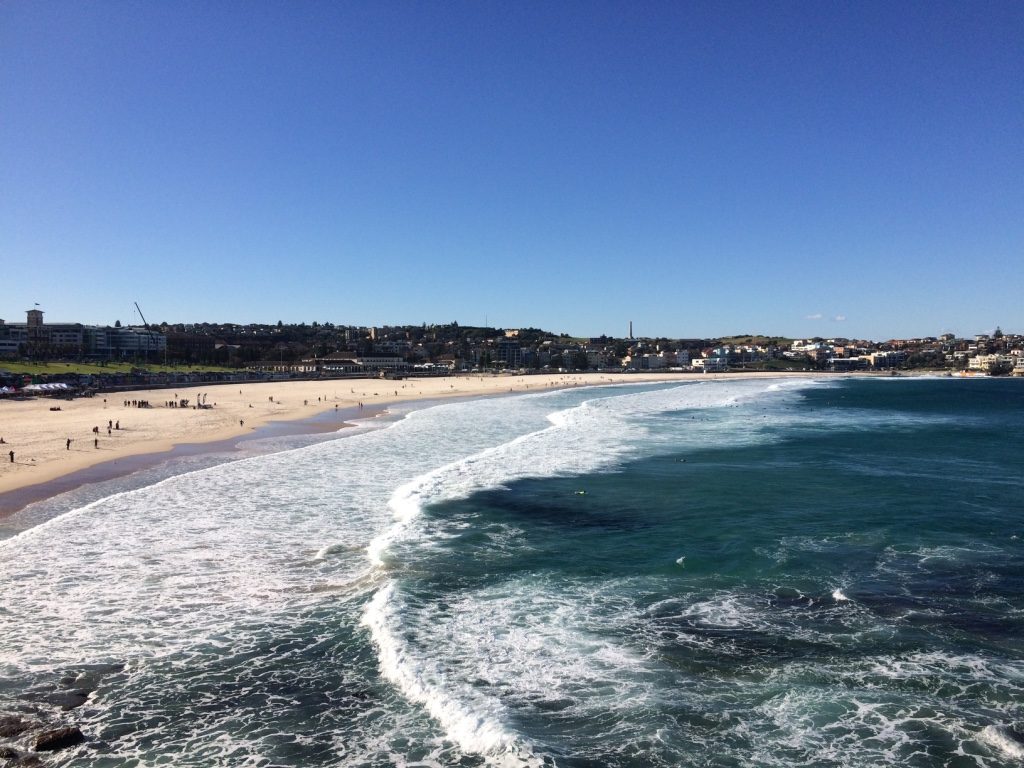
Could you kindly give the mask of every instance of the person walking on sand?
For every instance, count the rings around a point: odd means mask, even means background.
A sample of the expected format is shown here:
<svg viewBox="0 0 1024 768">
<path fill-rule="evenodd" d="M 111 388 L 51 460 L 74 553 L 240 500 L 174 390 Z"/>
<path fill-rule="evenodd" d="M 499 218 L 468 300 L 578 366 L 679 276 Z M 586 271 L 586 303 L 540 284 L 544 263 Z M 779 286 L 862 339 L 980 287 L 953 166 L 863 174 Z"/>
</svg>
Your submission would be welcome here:
<svg viewBox="0 0 1024 768">
<path fill-rule="evenodd" d="M 15 454 L 13 450 L 11 450 L 12 451 L 9 451 L 10 462 L 14 464 L 15 458 Z"/>
<path fill-rule="evenodd" d="M 94 448 L 98 449 L 98 438 L 94 438 Z"/>
<path fill-rule="evenodd" d="M 70 446 L 72 441 L 70 438 L 67 438 L 66 441 L 66 450 L 70 451 Z"/>
</svg>

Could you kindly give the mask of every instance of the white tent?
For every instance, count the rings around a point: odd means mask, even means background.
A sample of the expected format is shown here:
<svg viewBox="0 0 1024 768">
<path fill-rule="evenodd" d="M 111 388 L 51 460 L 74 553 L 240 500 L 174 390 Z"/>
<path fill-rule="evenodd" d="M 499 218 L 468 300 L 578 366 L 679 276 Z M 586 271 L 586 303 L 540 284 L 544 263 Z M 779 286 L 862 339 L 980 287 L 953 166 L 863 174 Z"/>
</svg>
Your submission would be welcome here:
<svg viewBox="0 0 1024 768">
<path fill-rule="evenodd" d="M 47 383 L 45 384 L 32 384 L 28 385 L 23 388 L 23 392 L 40 393 L 50 393 L 68 391 L 72 389 L 67 383 Z"/>
</svg>

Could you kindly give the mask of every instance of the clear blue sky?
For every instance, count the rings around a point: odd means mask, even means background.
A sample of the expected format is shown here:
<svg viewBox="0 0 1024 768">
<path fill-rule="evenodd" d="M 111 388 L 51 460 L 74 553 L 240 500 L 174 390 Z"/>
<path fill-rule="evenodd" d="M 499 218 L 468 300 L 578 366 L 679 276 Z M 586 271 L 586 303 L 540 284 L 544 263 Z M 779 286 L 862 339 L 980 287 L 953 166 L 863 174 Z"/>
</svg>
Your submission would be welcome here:
<svg viewBox="0 0 1024 768">
<path fill-rule="evenodd" d="M 536 327 L 582 335 L 624 335 L 631 319 L 638 335 L 711 336 L 742 332 L 875 338 L 1024 329 L 1024 3 L 1018 2 L 332 2 L 166 2 L 10 0 L 0 5 L 0 317 L 16 322 L 37 301 L 50 321 L 137 322 L 136 300 L 150 322 L 325 322 L 364 325 L 446 322 Z"/>
</svg>

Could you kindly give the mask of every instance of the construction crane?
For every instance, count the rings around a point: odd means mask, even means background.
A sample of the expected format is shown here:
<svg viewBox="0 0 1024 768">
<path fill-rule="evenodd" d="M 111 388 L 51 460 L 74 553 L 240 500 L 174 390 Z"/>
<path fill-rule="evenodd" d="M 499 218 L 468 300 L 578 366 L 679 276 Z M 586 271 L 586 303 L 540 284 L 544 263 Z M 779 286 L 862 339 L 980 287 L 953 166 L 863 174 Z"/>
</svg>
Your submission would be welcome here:
<svg viewBox="0 0 1024 768">
<path fill-rule="evenodd" d="M 140 317 L 143 321 L 144 327 L 147 331 L 149 330 L 147 322 L 137 302 L 133 302 L 135 307 L 138 312 Z"/>
<path fill-rule="evenodd" d="M 151 343 L 152 341 L 148 324 L 137 302 L 133 302 L 139 315 L 143 322 L 144 328 L 146 331 L 146 360 L 148 363 Z"/>
</svg>

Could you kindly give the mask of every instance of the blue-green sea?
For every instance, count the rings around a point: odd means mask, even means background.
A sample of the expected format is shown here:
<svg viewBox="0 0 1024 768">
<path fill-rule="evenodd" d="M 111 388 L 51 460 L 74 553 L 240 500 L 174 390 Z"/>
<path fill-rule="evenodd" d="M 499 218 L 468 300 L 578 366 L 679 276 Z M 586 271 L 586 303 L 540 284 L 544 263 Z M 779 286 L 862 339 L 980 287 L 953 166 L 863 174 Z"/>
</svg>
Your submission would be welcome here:
<svg viewBox="0 0 1024 768">
<path fill-rule="evenodd" d="M 0 542 L 0 713 L 29 713 L 81 726 L 88 741 L 46 759 L 51 766 L 560 766 L 568 768 L 687 766 L 1021 766 L 1024 756 L 1024 381 L 1003 379 L 833 378 L 758 379 L 576 389 L 405 409 L 316 443 L 282 440 L 273 452 L 204 467 L 169 466 L 155 477 L 25 510 L 22 530 Z M 84 705 L 63 712 L 60 697 L 76 687 L 89 693 Z"/>
</svg>

